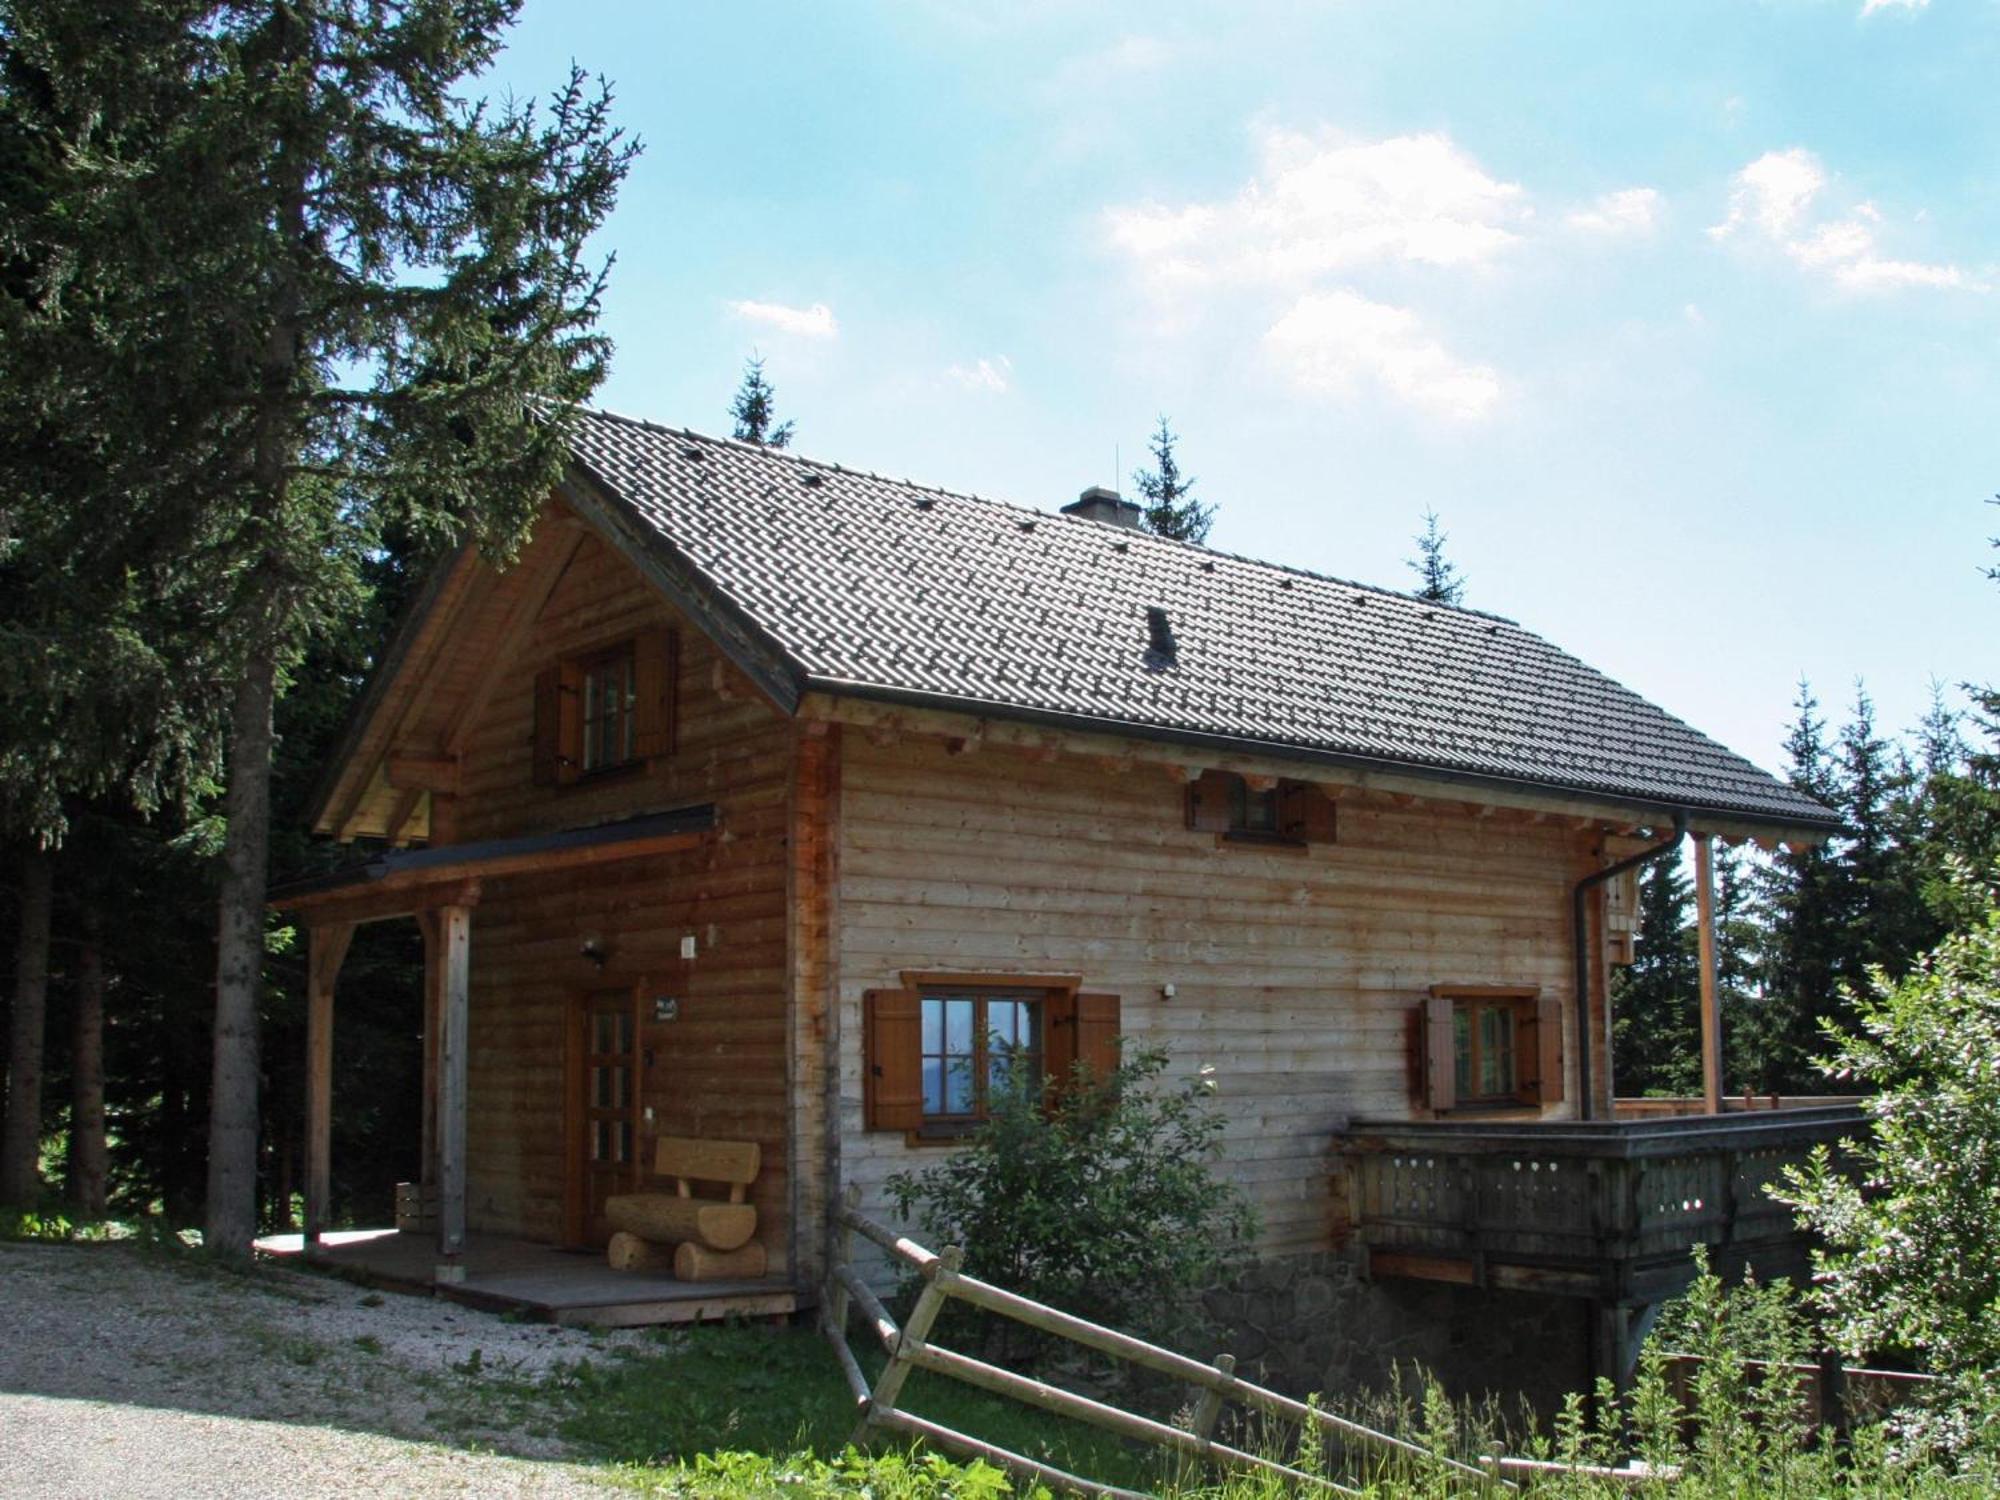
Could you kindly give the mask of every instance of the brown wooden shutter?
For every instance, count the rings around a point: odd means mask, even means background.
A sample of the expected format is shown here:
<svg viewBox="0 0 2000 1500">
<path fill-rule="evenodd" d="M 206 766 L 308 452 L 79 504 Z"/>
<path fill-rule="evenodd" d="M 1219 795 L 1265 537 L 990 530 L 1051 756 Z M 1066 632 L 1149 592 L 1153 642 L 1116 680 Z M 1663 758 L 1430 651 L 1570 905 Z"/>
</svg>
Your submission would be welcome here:
<svg viewBox="0 0 2000 1500">
<path fill-rule="evenodd" d="M 1545 1104 L 1561 1102 L 1565 1098 L 1564 1082 L 1563 1029 L 1561 1002 L 1553 998 L 1541 998 L 1534 1002 L 1533 1010 L 1538 1082 L 1538 1102 Z"/>
<path fill-rule="evenodd" d="M 1077 993 L 1075 997 L 1075 1043 L 1077 1060 L 1086 1065 L 1093 1079 L 1101 1081 L 1115 1072 L 1119 1064 L 1120 998 L 1117 994 L 1095 993 Z"/>
<path fill-rule="evenodd" d="M 913 990 L 870 990 L 864 994 L 864 1111 L 866 1128 L 873 1130 L 913 1130 L 922 1126 L 923 1112 L 921 1072 L 921 997 Z"/>
<path fill-rule="evenodd" d="M 1278 831 L 1285 836 L 1309 842 L 1334 842 L 1336 835 L 1336 805 L 1315 783 L 1284 781 L 1278 786 Z"/>
<path fill-rule="evenodd" d="M 532 778 L 535 785 L 555 785 L 559 782 L 562 757 L 561 714 L 561 675 L 559 667 L 551 666 L 536 674 L 534 686 L 534 702 Z"/>
<path fill-rule="evenodd" d="M 1454 1002 L 1449 998 L 1435 997 L 1424 1002 L 1420 1009 L 1420 1053 L 1423 1069 L 1425 1105 L 1434 1110 L 1445 1111 L 1454 1108 L 1456 1103 L 1455 1084 Z"/>
<path fill-rule="evenodd" d="M 1049 1083 L 1050 1097 L 1073 1084 L 1074 1064 L 1078 1056 L 1077 1006 L 1074 992 L 1062 990 L 1048 992 L 1043 1003 L 1043 1068 Z"/>
<path fill-rule="evenodd" d="M 642 630 L 634 641 L 635 693 L 635 755 L 643 759 L 671 755 L 677 743 L 678 633 L 665 627 Z"/>
<path fill-rule="evenodd" d="M 1199 831 L 1228 832 L 1232 826 L 1235 784 L 1238 779 L 1229 773 L 1207 770 L 1187 785 L 1187 820 L 1189 828 Z"/>
</svg>

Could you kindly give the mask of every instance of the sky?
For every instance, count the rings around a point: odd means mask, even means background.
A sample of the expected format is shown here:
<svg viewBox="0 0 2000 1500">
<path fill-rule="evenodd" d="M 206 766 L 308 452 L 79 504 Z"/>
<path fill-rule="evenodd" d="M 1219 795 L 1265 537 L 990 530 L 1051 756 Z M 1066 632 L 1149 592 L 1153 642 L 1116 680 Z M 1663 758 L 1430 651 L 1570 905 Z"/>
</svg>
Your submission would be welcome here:
<svg viewBox="0 0 2000 1500">
<path fill-rule="evenodd" d="M 576 63 L 611 80 L 619 123 L 645 143 L 597 249 L 616 258 L 603 319 L 617 346 L 603 407 L 720 434 L 746 357 L 760 353 L 800 452 L 835 463 L 1054 510 L 1091 484 L 1132 485 L 1160 416 L 1181 436 L 1176 455 L 1217 511 L 1212 547 L 1402 589 L 1426 511 L 1436 511 L 1472 605 L 1519 621 L 1772 770 L 1804 677 L 1837 723 L 1864 682 L 1887 730 L 1913 726 L 1936 684 L 1995 681 L 2000 466 L 2000 0 L 1767 0 L 1549 4 L 1415 0 L 1190 5 L 919 0 L 871 5 L 528 0 L 488 90 L 543 95 Z"/>
</svg>

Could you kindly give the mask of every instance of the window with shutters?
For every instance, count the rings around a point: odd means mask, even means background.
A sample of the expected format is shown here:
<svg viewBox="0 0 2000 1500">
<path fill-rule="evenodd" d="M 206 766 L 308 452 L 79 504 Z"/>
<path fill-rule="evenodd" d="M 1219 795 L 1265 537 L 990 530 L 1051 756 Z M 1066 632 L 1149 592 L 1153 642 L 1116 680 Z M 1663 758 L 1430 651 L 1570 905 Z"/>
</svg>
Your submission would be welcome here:
<svg viewBox="0 0 2000 1500">
<path fill-rule="evenodd" d="M 1562 1018 L 1558 1002 L 1540 997 L 1538 987 L 1497 985 L 1438 985 L 1418 1014 L 1423 1100 L 1432 1110 L 1481 1109 L 1560 1102 L 1563 1096 Z"/>
<path fill-rule="evenodd" d="M 537 785 L 564 785 L 639 765 L 672 752 L 676 735 L 678 637 L 671 629 L 652 629 L 565 658 L 539 672 L 535 681 L 533 775 Z"/>
<path fill-rule="evenodd" d="M 1187 791 L 1187 824 L 1190 829 L 1215 832 L 1228 841 L 1301 846 L 1335 841 L 1337 809 L 1332 798 L 1314 783 L 1282 779 L 1255 786 L 1243 775 L 1220 771 L 1206 771 L 1189 783 Z"/>
<path fill-rule="evenodd" d="M 1071 976 L 904 974 L 904 988 L 868 991 L 864 998 L 864 1108 L 869 1129 L 902 1130 L 914 1140 L 948 1139 L 976 1127 L 987 1116 L 992 1098 L 1016 1078 L 1040 1079 L 1059 1089 L 1075 1077 L 1079 1062 L 1098 1075 L 1117 1068 L 1118 996 L 1079 992 Z"/>
</svg>

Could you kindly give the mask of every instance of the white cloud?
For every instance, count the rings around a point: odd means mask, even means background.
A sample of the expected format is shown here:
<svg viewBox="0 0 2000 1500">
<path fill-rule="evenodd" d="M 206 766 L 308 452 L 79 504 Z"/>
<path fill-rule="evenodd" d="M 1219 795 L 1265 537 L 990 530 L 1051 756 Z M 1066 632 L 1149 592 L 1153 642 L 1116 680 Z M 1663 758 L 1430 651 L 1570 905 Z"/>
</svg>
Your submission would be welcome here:
<svg viewBox="0 0 2000 1500">
<path fill-rule="evenodd" d="M 1520 186 L 1495 179 L 1444 134 L 1432 133 L 1358 142 L 1325 133 L 1312 135 L 1273 129 L 1262 135 L 1259 173 L 1231 198 L 1203 204 L 1114 206 L 1105 213 L 1111 241 L 1163 289 L 1198 283 L 1303 285 L 1324 274 L 1376 263 L 1409 262 L 1448 267 L 1486 263 L 1516 241 L 1515 224 L 1527 214 Z"/>
<path fill-rule="evenodd" d="M 1010 390 L 1012 367 L 1010 358 L 1003 355 L 996 359 L 980 358 L 970 366 L 955 364 L 947 369 L 948 376 L 966 389 L 993 394 L 1003 394 Z"/>
<path fill-rule="evenodd" d="M 1470 421 L 1487 415 L 1501 396 L 1501 380 L 1495 370 L 1459 359 L 1430 334 L 1411 310 L 1374 302 L 1348 289 L 1304 295 L 1263 337 L 1267 354 L 1294 384 L 1310 392 L 1344 397 L 1363 381 L 1373 382 L 1401 401 L 1445 417 Z"/>
<path fill-rule="evenodd" d="M 1646 234 L 1656 226 L 1662 205 L 1661 193 L 1649 186 L 1607 192 L 1587 207 L 1571 212 L 1565 220 L 1570 227 L 1588 232 L 1606 234 Z"/>
<path fill-rule="evenodd" d="M 1897 9 L 1912 13 L 1926 9 L 1930 0 L 1864 0 L 1860 15 L 1864 18 L 1881 11 Z"/>
<path fill-rule="evenodd" d="M 1805 271 L 1824 276 L 1848 290 L 1865 291 L 1911 287 L 1984 289 L 1955 265 L 1893 259 L 1880 252 L 1878 238 L 1884 216 L 1871 202 L 1856 203 L 1843 218 L 1816 215 L 1815 206 L 1829 184 L 1825 168 L 1811 152 L 1796 147 L 1767 153 L 1743 168 L 1735 177 L 1727 217 L 1708 231 L 1714 240 L 1745 239 L 1774 246 Z"/>
<path fill-rule="evenodd" d="M 832 310 L 822 302 L 803 309 L 774 303 L 740 300 L 729 302 L 730 310 L 738 317 L 751 322 L 764 324 L 781 332 L 805 338 L 830 339 L 837 336 L 838 328 Z"/>
</svg>

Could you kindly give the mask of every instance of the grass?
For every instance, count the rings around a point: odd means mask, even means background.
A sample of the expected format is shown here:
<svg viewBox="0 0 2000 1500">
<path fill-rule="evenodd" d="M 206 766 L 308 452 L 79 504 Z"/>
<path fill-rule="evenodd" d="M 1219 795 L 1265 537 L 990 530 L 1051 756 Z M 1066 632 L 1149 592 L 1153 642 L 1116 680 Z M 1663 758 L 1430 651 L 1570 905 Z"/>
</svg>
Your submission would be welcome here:
<svg viewBox="0 0 2000 1500">
<path fill-rule="evenodd" d="M 841 1466 L 856 1428 L 856 1407 L 823 1337 L 810 1330 L 712 1326 L 657 1332 L 641 1351 L 622 1351 L 579 1365 L 545 1381 L 539 1389 L 561 1407 L 555 1429 L 579 1454 L 603 1462 L 631 1466 L 674 1467 L 682 1471 L 721 1452 L 779 1455 L 810 1465 Z M 1053 1417 L 918 1371 L 906 1385 L 899 1406 L 1056 1466 L 1127 1484 L 1146 1484 L 1156 1476 L 1152 1457 L 1092 1428 Z M 871 1378 L 880 1368 L 880 1356 L 863 1362 Z"/>
</svg>

